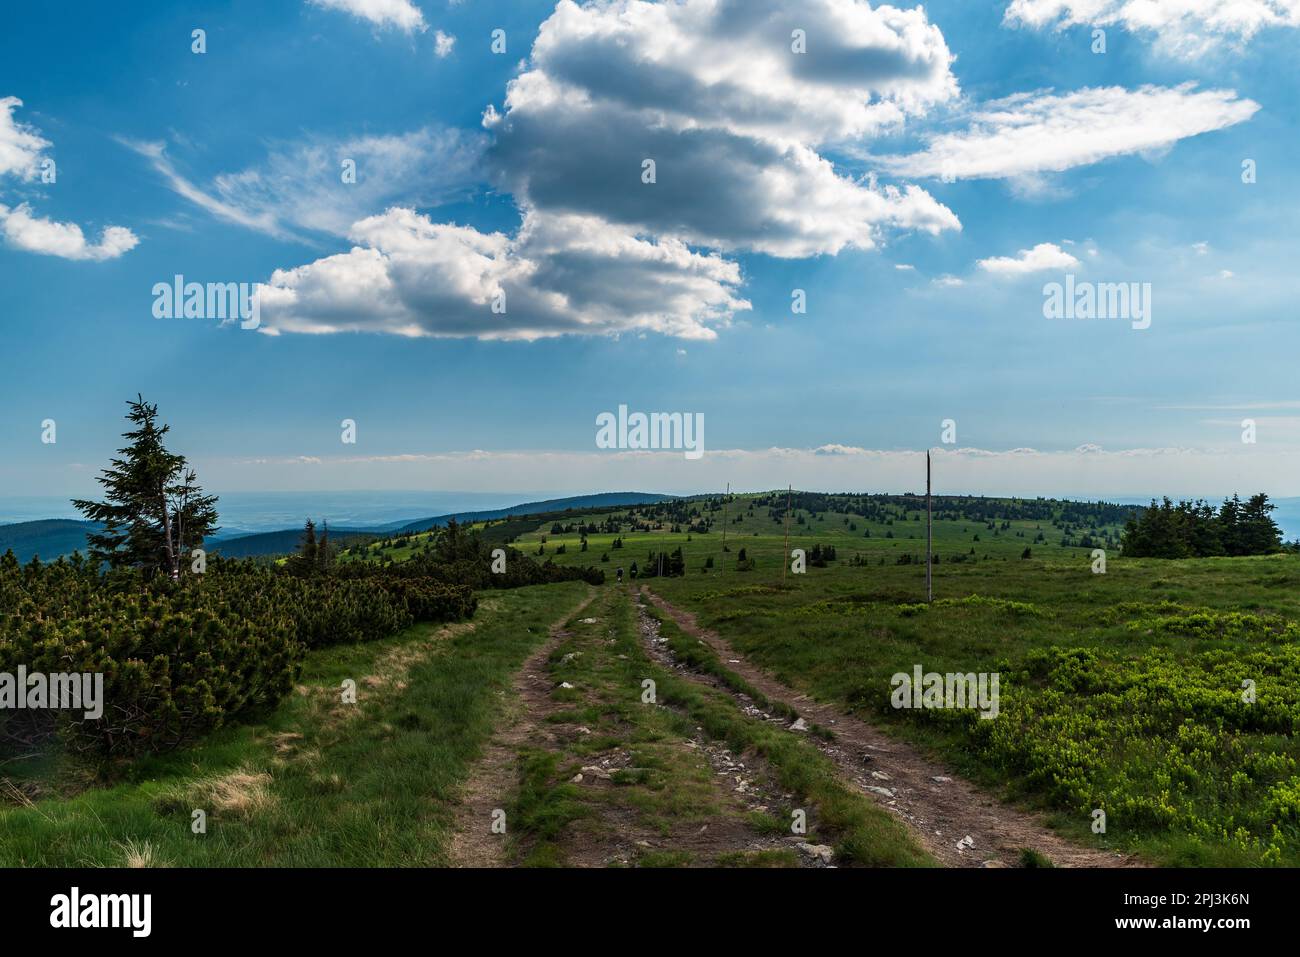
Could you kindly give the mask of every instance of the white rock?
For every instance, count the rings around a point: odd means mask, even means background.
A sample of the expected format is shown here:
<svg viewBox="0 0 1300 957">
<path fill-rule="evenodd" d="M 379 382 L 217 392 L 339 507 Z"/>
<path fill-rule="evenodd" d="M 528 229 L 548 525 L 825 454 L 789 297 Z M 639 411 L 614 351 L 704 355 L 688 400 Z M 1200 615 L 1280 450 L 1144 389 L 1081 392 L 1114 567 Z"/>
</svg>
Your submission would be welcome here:
<svg viewBox="0 0 1300 957">
<path fill-rule="evenodd" d="M 974 839 L 969 835 L 967 835 L 956 843 L 956 847 L 960 850 L 971 848 L 974 846 Z"/>
<path fill-rule="evenodd" d="M 563 689 L 572 689 L 576 686 L 566 681 L 561 683 L 559 687 Z"/>
<path fill-rule="evenodd" d="M 892 799 L 895 795 L 893 790 L 878 786 L 867 785 L 866 789 L 872 792 Z"/>
<path fill-rule="evenodd" d="M 808 730 L 808 724 L 801 716 L 790 725 L 790 730 L 793 731 L 803 732 Z"/>
<path fill-rule="evenodd" d="M 833 850 L 830 846 L 824 845 L 816 845 L 805 843 L 796 845 L 802 853 L 810 857 L 816 858 L 827 864 L 831 864 L 833 857 Z"/>
<path fill-rule="evenodd" d="M 949 783 L 953 780 L 951 777 L 943 776 L 933 776 L 932 780 L 937 783 Z"/>
</svg>

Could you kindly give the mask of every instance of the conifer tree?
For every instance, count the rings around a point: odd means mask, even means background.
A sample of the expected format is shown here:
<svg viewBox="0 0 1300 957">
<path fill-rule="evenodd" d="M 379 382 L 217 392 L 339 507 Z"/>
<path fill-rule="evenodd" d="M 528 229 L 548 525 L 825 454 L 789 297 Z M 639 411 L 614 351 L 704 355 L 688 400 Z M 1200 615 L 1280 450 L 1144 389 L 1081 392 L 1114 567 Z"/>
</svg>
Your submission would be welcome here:
<svg viewBox="0 0 1300 957">
<path fill-rule="evenodd" d="M 306 519 L 303 535 L 300 541 L 297 555 L 290 559 L 290 570 L 300 576 L 307 577 L 313 575 L 318 569 L 318 545 L 315 530 L 315 523 L 310 519 Z"/>
<path fill-rule="evenodd" d="M 105 501 L 73 500 L 73 504 L 90 520 L 104 525 L 103 531 L 86 534 L 91 558 L 115 568 L 139 568 L 149 577 L 160 573 L 176 581 L 188 563 L 189 552 L 217 530 L 216 496 L 205 495 L 185 457 L 168 451 L 163 441 L 170 428 L 157 422 L 158 408 L 138 395 L 136 401 L 128 401 L 128 420 L 136 427 L 122 434 L 129 441 L 97 479 L 105 491 Z"/>
</svg>

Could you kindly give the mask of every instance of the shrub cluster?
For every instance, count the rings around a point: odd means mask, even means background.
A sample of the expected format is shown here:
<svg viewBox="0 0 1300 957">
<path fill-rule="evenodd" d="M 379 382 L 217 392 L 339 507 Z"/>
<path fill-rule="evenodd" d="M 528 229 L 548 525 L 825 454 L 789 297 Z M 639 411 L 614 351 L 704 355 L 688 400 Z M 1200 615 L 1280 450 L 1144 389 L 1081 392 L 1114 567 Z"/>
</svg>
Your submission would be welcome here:
<svg viewBox="0 0 1300 957">
<path fill-rule="evenodd" d="M 0 673 L 16 675 L 20 664 L 30 673 L 103 674 L 103 717 L 88 720 L 80 710 L 0 711 L 0 742 L 29 742 L 57 731 L 71 749 L 107 759 L 175 748 L 259 708 L 274 706 L 291 688 L 307 648 L 387 638 L 417 621 L 441 622 L 471 617 L 477 601 L 467 585 L 381 572 L 371 578 L 299 577 L 268 565 L 210 558 L 205 574 L 186 576 L 176 583 L 123 570 L 102 575 L 95 563 L 80 558 L 22 565 L 10 553 L 0 558 Z"/>
</svg>

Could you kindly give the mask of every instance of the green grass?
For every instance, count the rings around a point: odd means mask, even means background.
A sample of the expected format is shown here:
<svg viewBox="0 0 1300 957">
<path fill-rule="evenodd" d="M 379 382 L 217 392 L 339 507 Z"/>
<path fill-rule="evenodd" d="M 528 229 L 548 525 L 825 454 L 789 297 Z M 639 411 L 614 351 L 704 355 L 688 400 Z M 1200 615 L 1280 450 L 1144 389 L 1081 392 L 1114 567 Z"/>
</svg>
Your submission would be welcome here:
<svg viewBox="0 0 1300 957">
<path fill-rule="evenodd" d="M 483 598 L 472 629 L 456 628 L 440 638 L 435 626 L 419 626 L 387 641 L 326 649 L 310 654 L 300 684 L 312 691 L 293 695 L 261 722 L 222 729 L 199 746 L 141 762 L 117 783 L 0 810 L 0 866 L 122 866 L 144 849 L 152 862 L 185 866 L 435 866 L 447 863 L 446 848 L 460 787 L 492 729 L 499 706 L 499 694 L 532 648 L 546 637 L 548 625 L 573 608 L 587 591 L 580 582 L 496 592 Z M 346 677 L 358 681 L 358 705 L 341 705 L 337 688 Z M 68 784 L 58 777 L 41 780 L 29 772 L 23 780 L 57 796 Z M 191 834 L 191 810 L 208 809 L 207 834 Z M 225 811 L 216 806 L 213 784 L 226 782 Z M 47 773 L 67 776 L 68 768 L 55 768 Z"/>
<path fill-rule="evenodd" d="M 1104 577 L 1064 563 L 1020 562 L 952 573 L 936 578 L 936 594 L 983 598 L 944 603 L 920 612 L 898 596 L 918 584 L 915 569 L 833 567 L 761 592 L 730 593 L 689 578 L 653 582 L 664 596 L 701 612 L 702 623 L 718 630 L 741 651 L 786 683 L 866 715 L 947 758 L 969 777 L 1057 813 L 1057 821 L 1080 840 L 1091 840 L 1091 811 L 1105 809 L 1109 828 L 1100 842 L 1139 850 L 1169 864 L 1294 864 L 1300 861 L 1296 766 L 1300 756 L 1294 732 L 1300 717 L 1300 656 L 1283 623 L 1297 621 L 1296 597 L 1265 583 L 1296 571 L 1298 561 L 1290 556 L 1264 559 L 1213 559 L 1171 563 L 1113 561 Z M 929 672 L 998 671 L 1003 677 L 1001 716 L 991 722 L 960 711 L 894 711 L 889 704 L 889 676 L 919 663 Z M 1257 703 L 1241 701 L 1241 679 L 1256 681 Z"/>
<path fill-rule="evenodd" d="M 1047 810 L 1056 824 L 1078 841 L 1138 851 L 1156 862 L 1174 865 L 1300 865 L 1300 744 L 1300 555 L 1183 560 L 1127 559 L 1110 548 L 1105 574 L 1092 574 L 1091 549 L 1061 546 L 1063 531 L 1048 521 L 987 524 L 957 519 L 935 521 L 934 606 L 925 605 L 925 565 L 897 564 L 902 555 L 924 555 L 924 514 L 913 510 L 889 524 L 831 512 L 790 522 L 790 549 L 834 544 L 838 559 L 802 575 L 784 574 L 784 527 L 750 495 L 732 502 L 724 551 L 719 513 L 710 533 L 622 530 L 623 549 L 610 549 L 614 535 L 589 535 L 587 553 L 578 552 L 578 535 L 553 535 L 548 522 L 519 537 L 515 545 L 531 555 L 541 543 L 558 564 L 590 564 L 608 552 L 607 571 L 646 561 L 649 552 L 682 548 L 688 571 L 684 577 L 646 580 L 662 596 L 690 610 L 773 676 L 815 697 L 855 711 L 950 762 L 964 774 L 1013 800 Z M 927 671 L 1001 673 L 1001 717 L 981 722 L 968 711 L 894 711 L 889 704 L 890 676 L 919 664 Z M 1092 810 L 1100 808 L 1108 815 L 1105 835 L 1092 834 Z M 1241 681 L 1255 681 L 1257 702 L 1243 703 Z M 737 570 L 741 547 L 756 564 L 752 571 Z M 1094 536 L 1116 535 L 1113 527 L 1096 529 Z"/>
</svg>

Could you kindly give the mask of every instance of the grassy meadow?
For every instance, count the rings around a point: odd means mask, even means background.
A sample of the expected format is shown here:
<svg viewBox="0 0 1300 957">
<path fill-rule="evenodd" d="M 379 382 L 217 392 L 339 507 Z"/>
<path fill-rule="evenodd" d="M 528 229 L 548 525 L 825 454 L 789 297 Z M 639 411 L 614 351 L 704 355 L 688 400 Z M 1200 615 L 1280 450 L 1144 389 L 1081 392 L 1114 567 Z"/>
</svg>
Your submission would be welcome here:
<svg viewBox="0 0 1300 957">
<path fill-rule="evenodd" d="M 571 582 L 494 593 L 485 597 L 472 624 L 416 625 L 394 638 L 311 651 L 296 692 L 260 721 L 221 728 L 198 745 L 141 761 L 107 787 L 66 766 L 5 767 L 13 792 L 0 807 L 0 866 L 444 866 L 460 788 L 498 720 L 501 693 L 527 655 L 587 593 L 587 585 Z M 344 704 L 340 687 L 347 678 L 356 682 L 356 704 Z M 206 834 L 192 833 L 193 810 L 207 811 Z"/>
<path fill-rule="evenodd" d="M 684 678 L 646 656 L 631 590 L 613 584 L 617 568 L 685 610 L 783 683 L 862 716 L 930 753 L 1005 799 L 1041 811 L 1068 838 L 1163 865 L 1300 866 L 1300 641 L 1300 556 L 1166 560 L 1124 558 L 1117 549 L 1121 515 L 1082 507 L 982 500 L 936 501 L 934 604 L 925 603 L 925 517 L 920 499 L 890 498 L 854 515 L 836 510 L 835 496 L 798 497 L 788 517 L 781 493 L 495 521 L 475 526 L 484 539 L 563 566 L 594 565 L 608 575 L 603 588 L 578 581 L 482 592 L 473 622 L 415 626 L 391 639 L 311 650 L 295 694 L 256 720 L 220 729 L 195 746 L 144 759 L 107 782 L 71 764 L 37 758 L 6 762 L 0 814 L 0 865 L 445 865 L 463 787 L 497 726 L 512 677 L 558 621 L 568 630 L 546 664 L 554 708 L 544 719 L 559 743 L 530 742 L 517 752 L 518 780 L 503 802 L 511 817 L 508 864 L 555 865 L 582 861 L 583 849 L 626 831 L 648 836 L 628 865 L 723 864 L 793 866 L 801 861 L 786 846 L 741 855 L 673 849 L 673 838 L 709 821 L 757 841 L 780 832 L 792 806 L 813 808 L 811 837 L 832 844 L 841 862 L 906 866 L 933 863 L 894 819 L 841 780 L 809 741 L 741 711 L 731 697 Z M 1000 674 L 999 715 L 991 721 L 965 709 L 897 710 L 890 706 L 891 676 L 920 665 L 925 672 Z M 756 814 L 713 786 L 701 747 L 759 756 L 777 798 Z M 676 658 L 743 693 L 726 664 L 668 620 L 658 624 Z M 401 561 L 428 549 L 431 536 L 419 533 L 350 548 L 340 561 Z M 573 783 L 584 765 L 618 751 L 622 761 L 597 788 Z M 661 556 L 679 551 L 685 574 L 645 577 Z M 645 709 L 637 696 L 647 675 L 658 683 L 664 708 Z M 786 534 L 810 559 L 802 575 L 786 566 Z M 359 704 L 339 703 L 343 679 L 357 680 Z M 207 834 L 192 834 L 191 813 L 208 810 Z M 1096 546 L 1107 549 L 1104 574 L 1093 560 Z M 581 617 L 572 611 L 591 594 L 595 599 Z"/>
<path fill-rule="evenodd" d="M 599 564 L 608 571 L 681 547 L 687 573 L 647 580 L 657 593 L 686 609 L 783 682 L 871 718 L 940 755 L 963 773 L 1011 798 L 1048 811 L 1061 830 L 1078 840 L 1141 853 L 1154 862 L 1172 865 L 1300 865 L 1300 749 L 1294 736 L 1300 716 L 1300 556 L 1183 560 L 1125 559 L 1109 548 L 1104 574 L 1093 573 L 1092 548 L 1061 545 L 1080 536 L 1045 521 L 979 522 L 942 517 L 935 524 L 934 606 L 925 607 L 924 512 L 915 509 L 882 523 L 828 511 L 789 516 L 790 549 L 834 545 L 836 558 L 803 574 L 782 573 L 786 523 L 772 518 L 784 497 L 736 497 L 729 504 L 725 547 L 718 512 L 712 530 L 700 535 L 633 511 L 626 525 L 649 524 L 646 530 L 596 534 L 556 533 L 552 521 L 516 536 L 514 544 L 527 555 L 544 554 L 561 564 Z M 890 676 L 918 665 L 941 674 L 997 671 L 1001 676 L 1001 714 L 989 722 L 963 710 L 895 710 L 889 703 Z M 1090 529 L 1094 543 L 1119 532 L 1114 526 Z M 1093 833 L 1094 811 L 1106 813 L 1106 833 Z M 1244 681 L 1254 682 L 1254 702 L 1246 703 Z M 922 564 L 898 564 L 904 555 L 920 555 Z M 754 567 L 739 571 L 741 548 Z"/>
</svg>

